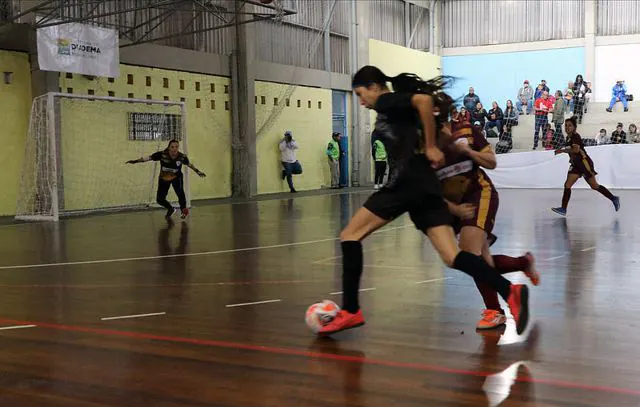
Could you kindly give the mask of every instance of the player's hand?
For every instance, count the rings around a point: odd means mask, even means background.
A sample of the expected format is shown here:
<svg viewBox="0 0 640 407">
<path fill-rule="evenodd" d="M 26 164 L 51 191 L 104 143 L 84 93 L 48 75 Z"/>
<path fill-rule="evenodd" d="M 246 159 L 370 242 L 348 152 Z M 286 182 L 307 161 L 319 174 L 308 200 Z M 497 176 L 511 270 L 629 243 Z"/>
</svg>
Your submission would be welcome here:
<svg viewBox="0 0 640 407">
<path fill-rule="evenodd" d="M 425 153 L 433 168 L 438 168 L 444 165 L 444 155 L 440 149 L 436 147 L 430 147 L 428 148 L 427 148 Z"/>
<path fill-rule="evenodd" d="M 475 215 L 476 211 L 476 207 L 471 204 L 466 203 L 459 205 L 454 205 L 450 208 L 453 215 L 459 218 L 464 220 L 468 219 L 472 219 Z"/>
<path fill-rule="evenodd" d="M 562 153 L 562 150 L 561 149 L 557 149 L 554 151 L 554 155 L 557 155 Z"/>
<path fill-rule="evenodd" d="M 464 155 L 468 155 L 468 152 L 472 150 L 467 139 L 465 138 L 458 138 L 460 139 L 455 140 L 453 145 L 455 150 L 459 153 Z"/>
<path fill-rule="evenodd" d="M 206 174 L 204 172 L 198 171 L 197 174 L 199 176 L 202 178 L 206 177 Z"/>
<path fill-rule="evenodd" d="M 129 160 L 125 163 L 128 164 L 134 164 L 138 161 L 136 160 Z"/>
</svg>

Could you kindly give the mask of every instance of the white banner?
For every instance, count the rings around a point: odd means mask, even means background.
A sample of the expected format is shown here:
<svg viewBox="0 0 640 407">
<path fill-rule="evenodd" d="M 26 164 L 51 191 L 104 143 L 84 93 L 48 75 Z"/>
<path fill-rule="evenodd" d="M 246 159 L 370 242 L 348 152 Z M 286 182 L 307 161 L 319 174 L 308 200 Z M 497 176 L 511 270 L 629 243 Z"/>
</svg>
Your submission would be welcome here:
<svg viewBox="0 0 640 407">
<path fill-rule="evenodd" d="M 37 29 L 38 62 L 41 70 L 74 73 L 88 75 L 114 78 L 119 76 L 119 42 L 117 30 L 101 28 L 89 25 L 77 23 L 68 23 Z"/>
<path fill-rule="evenodd" d="M 554 155 L 553 151 L 533 151 L 529 152 L 497 154 L 497 168 L 493 170 L 485 170 L 497 188 L 539 188 L 562 189 L 569 167 L 569 158 L 567 154 Z M 640 159 L 640 144 L 617 144 L 586 147 L 587 152 L 593 161 L 599 183 L 613 189 L 640 189 Z M 590 188 L 583 178 L 575 184 L 575 188 Z"/>
</svg>

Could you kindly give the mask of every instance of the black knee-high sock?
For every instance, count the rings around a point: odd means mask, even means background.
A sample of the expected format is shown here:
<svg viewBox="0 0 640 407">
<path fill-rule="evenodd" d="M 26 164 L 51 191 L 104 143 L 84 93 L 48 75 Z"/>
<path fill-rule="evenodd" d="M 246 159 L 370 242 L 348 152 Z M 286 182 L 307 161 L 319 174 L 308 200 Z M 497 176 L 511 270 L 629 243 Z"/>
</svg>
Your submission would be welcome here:
<svg viewBox="0 0 640 407">
<path fill-rule="evenodd" d="M 505 278 L 495 269 L 490 266 L 479 256 L 477 256 L 469 252 L 461 251 L 456 257 L 453 264 L 453 268 L 457 269 L 464 272 L 479 281 L 485 282 L 498 292 L 503 299 L 507 300 L 510 294 L 511 283 Z"/>
<path fill-rule="evenodd" d="M 351 313 L 355 313 L 360 309 L 358 300 L 360 283 L 363 267 L 363 258 L 362 245 L 360 241 L 343 241 L 341 244 L 343 256 L 343 273 L 342 277 L 343 293 L 343 303 L 342 308 Z"/>
<path fill-rule="evenodd" d="M 567 209 L 568 205 L 571 195 L 571 189 L 569 188 L 565 188 L 563 193 L 562 200 L 562 208 Z"/>
<path fill-rule="evenodd" d="M 613 195 L 605 186 L 601 185 L 600 184 L 597 190 L 599 192 L 607 198 L 613 201 L 614 196 Z"/>
</svg>

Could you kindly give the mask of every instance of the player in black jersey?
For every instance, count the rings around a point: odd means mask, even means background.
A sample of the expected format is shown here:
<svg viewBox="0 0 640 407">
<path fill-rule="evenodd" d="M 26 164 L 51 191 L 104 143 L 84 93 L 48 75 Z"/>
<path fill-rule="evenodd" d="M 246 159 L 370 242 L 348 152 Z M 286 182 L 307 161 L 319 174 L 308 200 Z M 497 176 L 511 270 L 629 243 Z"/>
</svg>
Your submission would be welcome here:
<svg viewBox="0 0 640 407">
<path fill-rule="evenodd" d="M 171 140 L 165 150 L 156 152 L 148 157 L 144 157 L 134 160 L 130 160 L 125 163 L 130 164 L 140 163 L 150 161 L 160 161 L 161 167 L 158 181 L 157 196 L 157 203 L 166 208 L 167 212 L 166 217 L 169 218 L 175 213 L 175 209 L 166 198 L 170 188 L 172 186 L 178 198 L 181 211 L 182 220 L 188 216 L 189 210 L 186 206 L 186 198 L 183 183 L 183 174 L 181 170 L 183 165 L 189 167 L 201 177 L 205 177 L 207 175 L 191 164 L 187 156 L 179 151 L 179 142 L 176 140 Z"/>
<path fill-rule="evenodd" d="M 340 235 L 343 257 L 343 305 L 337 316 L 320 330 L 319 335 L 326 335 L 365 324 L 358 300 L 359 286 L 363 267 L 362 240 L 397 217 L 407 212 L 416 227 L 427 235 L 447 266 L 463 271 L 476 279 L 487 283 L 507 301 L 516 323 L 517 333 L 521 334 L 527 326 L 529 317 L 528 292 L 527 285 L 513 285 L 479 256 L 460 250 L 452 227 L 453 220 L 442 194 L 440 183 L 434 169 L 443 165 L 444 155 L 436 144 L 436 138 L 448 116 L 449 109 L 453 101 L 442 89 L 448 82 L 447 78 L 439 77 L 426 82 L 412 74 L 402 74 L 389 79 L 378 67 L 365 66 L 354 75 L 352 86 L 362 105 L 377 112 L 376 130 L 388 153 L 390 172 L 386 184 L 371 196 L 352 218 Z M 389 81 L 393 86 L 393 92 L 386 86 Z"/>
</svg>

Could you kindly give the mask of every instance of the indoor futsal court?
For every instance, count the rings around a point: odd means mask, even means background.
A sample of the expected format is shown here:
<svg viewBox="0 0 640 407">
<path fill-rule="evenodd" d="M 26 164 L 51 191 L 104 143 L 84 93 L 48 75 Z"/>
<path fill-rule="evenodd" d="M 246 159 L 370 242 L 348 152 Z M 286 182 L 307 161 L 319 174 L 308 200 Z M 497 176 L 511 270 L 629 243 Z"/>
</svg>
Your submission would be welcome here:
<svg viewBox="0 0 640 407">
<path fill-rule="evenodd" d="M 2 311 L 0 333 L 2 366 L 0 404 L 8 406 L 140 406 L 388 406 L 639 406 L 640 398 L 637 382 L 640 370 L 634 356 L 640 330 L 632 315 L 640 306 L 637 296 L 639 218 L 631 203 L 637 192 L 619 194 L 627 204 L 616 214 L 605 199 L 585 190 L 575 191 L 572 213 L 563 219 L 548 210 L 558 199 L 558 190 L 501 190 L 501 211 L 494 231 L 499 237 L 492 252 L 517 255 L 531 248 L 536 256 L 542 284 L 532 289 L 532 328 L 519 337 L 510 319 L 505 329 L 478 334 L 474 327 L 483 305 L 470 277 L 446 268 L 407 216 L 400 218 L 371 237 L 364 245 L 364 273 L 361 297 L 368 325 L 318 340 L 303 323 L 306 306 L 322 299 L 339 300 L 341 261 L 337 234 L 355 208 L 359 206 L 371 191 L 275 198 L 251 202 L 194 207 L 189 220 L 167 223 L 158 211 L 115 214 L 68 219 L 55 224 L 17 224 L 0 226 Z M 508 278 L 524 279 L 521 272 Z"/>
</svg>

